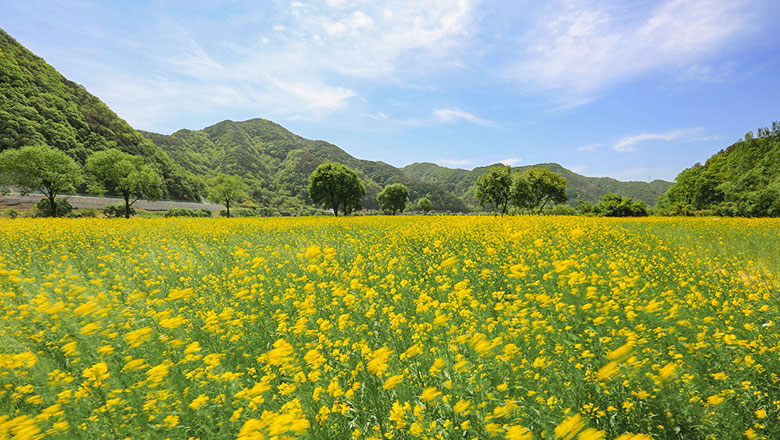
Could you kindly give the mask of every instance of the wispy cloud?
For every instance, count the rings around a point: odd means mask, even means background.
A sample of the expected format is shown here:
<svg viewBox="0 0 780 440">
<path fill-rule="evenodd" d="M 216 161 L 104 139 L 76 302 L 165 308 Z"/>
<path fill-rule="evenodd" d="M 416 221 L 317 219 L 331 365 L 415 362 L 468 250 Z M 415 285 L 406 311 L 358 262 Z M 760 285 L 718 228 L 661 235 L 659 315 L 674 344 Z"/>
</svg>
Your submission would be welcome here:
<svg viewBox="0 0 780 440">
<path fill-rule="evenodd" d="M 689 128 L 657 133 L 642 133 L 621 138 L 614 144 L 613 149 L 622 152 L 630 152 L 635 151 L 635 145 L 642 142 L 654 140 L 658 140 L 669 141 L 679 139 L 702 131 L 704 129 L 700 128 Z"/>
<path fill-rule="evenodd" d="M 454 123 L 460 120 L 464 120 L 476 124 L 484 126 L 492 126 L 496 124 L 483 119 L 471 113 L 455 108 L 438 108 L 433 110 L 433 116 L 436 121 L 447 123 Z"/>
<path fill-rule="evenodd" d="M 439 159 L 434 162 L 442 165 L 449 166 L 462 167 L 470 165 L 474 163 L 474 159 Z"/>
<path fill-rule="evenodd" d="M 460 56 L 459 47 L 467 43 L 476 25 L 476 6 L 480 0 L 402 0 L 379 4 L 342 0 L 331 0 L 327 3 L 302 2 L 279 3 L 276 8 L 249 9 L 226 20 L 223 14 L 199 17 L 197 25 L 180 16 L 176 9 L 156 8 L 155 32 L 144 34 L 141 40 L 115 41 L 118 50 L 137 51 L 139 46 L 147 48 L 145 61 L 154 69 L 156 78 L 141 70 L 133 74 L 106 65 L 91 76 L 101 80 L 100 90 L 118 92 L 105 94 L 112 106 L 139 128 L 161 130 L 170 115 L 183 110 L 194 113 L 208 110 L 225 114 L 247 111 L 267 117 L 316 119 L 351 108 L 361 114 L 371 114 L 387 120 L 369 102 L 362 100 L 360 87 L 369 84 L 401 84 L 408 75 L 429 74 L 447 64 L 444 60 Z M 459 115 L 456 109 L 443 109 L 436 122 L 451 122 L 460 119 L 479 124 L 488 122 L 465 112 Z M 215 33 L 221 34 L 219 41 L 212 38 Z M 133 96 L 121 93 L 133 89 Z"/>
<path fill-rule="evenodd" d="M 560 0 L 549 3 L 547 10 L 538 16 L 535 25 L 521 40 L 521 49 L 518 62 L 508 70 L 510 76 L 542 89 L 557 89 L 566 91 L 580 100 L 606 87 L 650 71 L 677 70 L 686 75 L 691 75 L 689 66 L 696 64 L 697 77 L 707 73 L 706 59 L 736 39 L 745 35 L 753 3 L 747 0 L 668 0 L 661 2 L 650 2 L 654 7 L 644 11 L 639 8 L 626 8 L 613 2 L 602 0 Z"/>
<path fill-rule="evenodd" d="M 592 143 L 594 144 L 590 144 L 579 147 L 575 150 L 580 151 L 593 151 L 595 150 L 603 144 L 599 143 Z"/>
</svg>

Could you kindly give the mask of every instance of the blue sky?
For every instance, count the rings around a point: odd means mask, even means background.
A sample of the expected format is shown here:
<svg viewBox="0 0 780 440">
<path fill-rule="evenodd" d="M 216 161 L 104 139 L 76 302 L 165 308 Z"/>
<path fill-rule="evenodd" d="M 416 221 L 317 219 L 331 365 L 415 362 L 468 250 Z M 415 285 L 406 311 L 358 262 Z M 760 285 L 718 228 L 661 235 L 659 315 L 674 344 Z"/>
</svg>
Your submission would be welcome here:
<svg viewBox="0 0 780 440">
<path fill-rule="evenodd" d="M 780 118 L 780 2 L 773 0 L 664 0 L 623 2 L 592 0 L 510 1 L 446 0 L 200 1 L 70 1 L 0 0 L 0 26 L 71 80 L 83 84 L 135 128 L 169 134 L 181 128 L 199 129 L 223 120 L 270 119 L 307 138 L 328 140 L 359 158 L 381 160 L 397 166 L 425 160 L 461 169 L 501 162 L 514 165 L 557 162 L 584 175 L 614 177 L 623 180 L 673 179 L 680 171 L 732 144 L 745 134 Z"/>
</svg>

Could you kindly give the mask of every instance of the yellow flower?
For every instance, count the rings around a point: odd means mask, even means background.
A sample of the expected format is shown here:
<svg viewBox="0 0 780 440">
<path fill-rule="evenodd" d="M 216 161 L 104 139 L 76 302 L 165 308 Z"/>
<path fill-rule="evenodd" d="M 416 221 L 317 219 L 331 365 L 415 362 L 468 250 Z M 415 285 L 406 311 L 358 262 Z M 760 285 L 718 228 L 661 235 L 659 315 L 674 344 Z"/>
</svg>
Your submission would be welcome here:
<svg viewBox="0 0 780 440">
<path fill-rule="evenodd" d="M 568 418 L 561 422 L 554 430 L 555 437 L 564 440 L 570 440 L 575 437 L 576 434 L 586 426 L 580 414 L 576 414 Z"/>
<path fill-rule="evenodd" d="M 387 347 L 382 347 L 372 352 L 371 357 L 366 367 L 369 372 L 379 375 L 383 372 L 388 368 L 388 360 L 390 355 L 394 352 Z"/>
<path fill-rule="evenodd" d="M 427 387 L 421 394 L 421 398 L 422 400 L 427 402 L 432 400 L 441 395 L 442 393 L 439 391 L 434 387 Z"/>
<path fill-rule="evenodd" d="M 458 414 L 462 413 L 468 409 L 470 405 L 470 401 L 461 399 L 453 406 L 453 411 L 457 414 Z"/>
<path fill-rule="evenodd" d="M 386 379 L 383 385 L 383 389 L 388 390 L 393 388 L 401 382 L 402 382 L 403 378 L 404 378 L 404 374 L 401 374 L 397 375 L 393 375 Z"/>
<path fill-rule="evenodd" d="M 201 394 L 196 398 L 188 405 L 191 409 L 196 410 L 198 409 L 211 398 L 205 394 Z"/>
<path fill-rule="evenodd" d="M 508 440 L 532 440 L 533 436 L 532 432 L 526 428 L 520 425 L 515 425 L 509 427 L 506 432 L 505 438 Z"/>
<path fill-rule="evenodd" d="M 107 364 L 104 362 L 100 362 L 95 364 L 91 367 L 84 370 L 83 375 L 93 386 L 100 386 L 109 377 L 108 368 Z"/>
</svg>

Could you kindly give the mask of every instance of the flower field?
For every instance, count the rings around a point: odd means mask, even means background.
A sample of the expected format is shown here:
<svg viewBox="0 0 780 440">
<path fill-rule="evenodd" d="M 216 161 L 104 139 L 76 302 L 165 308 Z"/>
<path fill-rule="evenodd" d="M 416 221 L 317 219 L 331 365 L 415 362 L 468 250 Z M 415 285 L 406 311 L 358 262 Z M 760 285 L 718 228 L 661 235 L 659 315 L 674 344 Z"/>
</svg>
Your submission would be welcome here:
<svg viewBox="0 0 780 440">
<path fill-rule="evenodd" d="M 565 217 L 366 217 L 360 218 L 60 220 L 54 219 L 0 220 L 0 439 L 121 439 L 293 439 L 529 439 L 604 440 L 780 438 L 780 220 L 736 219 L 662 219 L 618 220 Z"/>
</svg>

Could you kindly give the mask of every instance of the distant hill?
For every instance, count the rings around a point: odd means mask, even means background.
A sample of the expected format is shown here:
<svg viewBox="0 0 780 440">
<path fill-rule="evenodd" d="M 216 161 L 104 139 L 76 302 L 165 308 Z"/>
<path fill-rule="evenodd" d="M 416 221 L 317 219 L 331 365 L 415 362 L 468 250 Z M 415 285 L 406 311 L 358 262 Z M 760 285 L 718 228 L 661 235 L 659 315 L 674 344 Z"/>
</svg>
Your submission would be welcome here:
<svg viewBox="0 0 780 440">
<path fill-rule="evenodd" d="M 242 176 L 250 186 L 253 201 L 257 204 L 285 211 L 301 212 L 311 205 L 307 189 L 309 175 L 322 162 L 338 162 L 355 169 L 368 186 L 364 204 L 365 208 L 378 209 L 376 195 L 389 183 L 403 183 L 409 188 L 412 202 L 421 197 L 430 198 L 436 211 L 467 212 L 478 207 L 471 190 L 474 181 L 487 171 L 488 167 L 477 168 L 471 171 L 447 168 L 427 163 L 416 163 L 400 169 L 383 162 L 357 159 L 335 145 L 324 141 L 305 139 L 268 120 L 256 119 L 240 122 L 224 121 L 200 130 L 181 130 L 169 135 L 136 131 L 82 86 L 66 79 L 42 59 L 31 53 L 6 33 L 0 29 L 0 150 L 36 144 L 48 144 L 64 151 L 83 164 L 88 156 L 97 151 L 113 148 L 144 157 L 159 170 L 165 179 L 164 198 L 199 201 L 204 192 L 204 181 L 218 172 Z M 653 204 L 656 196 L 666 189 L 668 182 L 620 182 L 614 179 L 584 177 L 555 164 L 541 164 L 567 178 L 570 201 L 580 199 L 595 202 L 608 192 L 615 192 Z"/>
<path fill-rule="evenodd" d="M 671 214 L 690 214 L 699 211 L 719 215 L 758 216 L 780 216 L 780 122 L 774 122 L 771 128 L 760 128 L 756 137 L 752 132 L 746 135 L 745 139 L 734 144 L 710 157 L 704 165 L 698 164 L 681 172 L 676 178 L 674 183 L 659 201 L 659 207 Z"/>
<path fill-rule="evenodd" d="M 162 150 L 137 132 L 82 86 L 66 79 L 42 59 L 35 56 L 0 28 L 0 151 L 10 148 L 18 148 L 26 145 L 45 144 L 61 149 L 82 164 L 92 152 L 114 147 L 129 153 L 143 156 L 159 169 L 165 180 L 164 197 L 183 200 L 198 200 L 203 187 L 193 175 L 177 164 Z"/>
<path fill-rule="evenodd" d="M 665 192 L 672 183 L 661 180 L 655 180 L 649 183 L 635 181 L 623 182 L 607 177 L 588 177 L 580 175 L 555 163 L 545 163 L 541 164 L 517 167 L 512 169 L 523 171 L 533 167 L 544 167 L 562 176 L 567 179 L 567 194 L 569 198 L 569 204 L 574 205 L 578 199 L 597 203 L 606 193 L 617 193 L 630 198 L 641 200 L 650 205 L 654 205 L 659 195 Z M 488 172 L 490 168 L 502 164 L 495 164 L 470 170 L 448 168 L 431 163 L 413 163 L 403 168 L 403 172 L 410 177 L 423 182 L 440 185 L 473 205 L 478 204 L 472 193 L 473 185 L 477 179 Z"/>
<path fill-rule="evenodd" d="M 205 177 L 218 173 L 224 173 L 242 176 L 250 185 L 253 199 L 261 205 L 295 210 L 311 204 L 308 194 L 308 178 L 318 165 L 327 162 L 338 162 L 356 170 L 367 186 L 364 208 L 378 209 L 376 196 L 384 186 L 393 183 L 402 183 L 409 188 L 411 201 L 426 196 L 432 201 L 435 210 L 444 211 L 463 212 L 469 210 L 463 200 L 438 185 L 419 181 L 406 175 L 399 169 L 383 162 L 357 159 L 331 143 L 306 139 L 292 133 L 280 125 L 264 119 L 253 119 L 248 121 L 236 122 L 227 120 L 197 131 L 180 130 L 170 135 L 141 132 L 150 140 L 161 147 L 178 163 L 194 174 Z"/>
</svg>

